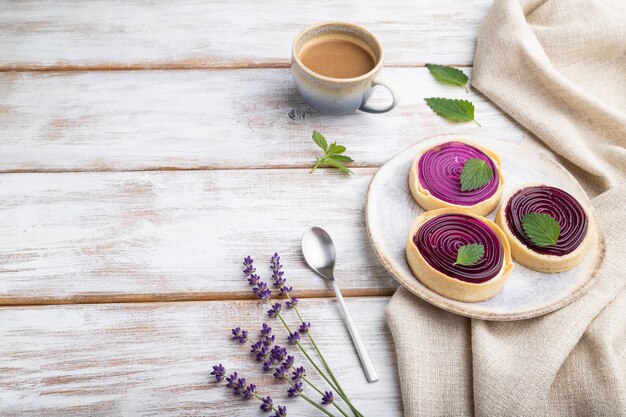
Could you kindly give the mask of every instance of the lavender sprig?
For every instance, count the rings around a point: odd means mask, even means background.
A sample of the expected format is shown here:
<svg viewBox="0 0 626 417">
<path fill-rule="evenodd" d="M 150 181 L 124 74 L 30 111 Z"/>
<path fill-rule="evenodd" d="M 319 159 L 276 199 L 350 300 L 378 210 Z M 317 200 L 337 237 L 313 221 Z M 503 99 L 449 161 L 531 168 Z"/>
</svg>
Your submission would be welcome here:
<svg viewBox="0 0 626 417">
<path fill-rule="evenodd" d="M 242 331 L 239 327 L 235 327 L 237 328 L 232 329 L 232 338 L 233 340 L 237 340 L 241 343 L 246 343 L 247 341 L 248 332 L 244 330 Z"/>
<path fill-rule="evenodd" d="M 304 378 L 305 371 L 303 367 L 295 368 L 294 374 L 299 374 L 299 379 L 296 381 L 295 376 L 290 380 L 288 372 L 290 367 L 293 367 L 293 356 L 288 355 L 286 349 L 277 345 L 272 349 L 271 353 L 274 363 L 278 363 L 280 365 L 275 366 L 273 375 L 275 379 L 286 382 L 289 386 L 287 393 L 289 398 L 301 397 L 308 402 L 330 417 L 335 417 L 331 413 L 324 409 L 318 404 L 303 393 L 304 389 L 303 384 L 298 380 Z M 338 408 L 345 417 L 349 417 L 339 408 Z M 281 363 L 284 358 L 286 360 Z"/>
<path fill-rule="evenodd" d="M 243 262 L 244 267 L 243 272 L 252 287 L 252 291 L 262 300 L 268 303 L 272 307 L 266 312 L 270 318 L 279 318 L 285 328 L 288 330 L 289 334 L 293 333 L 281 315 L 282 306 L 279 302 L 272 305 L 271 292 L 266 283 L 262 281 L 258 277 L 254 279 L 254 283 L 250 283 L 250 278 L 256 271 L 254 264 L 254 260 L 248 255 Z M 274 283 L 272 284 L 276 287 L 280 285 L 280 290 L 284 295 L 288 296 L 288 301 L 290 304 L 290 308 L 295 308 L 297 304 L 297 299 L 295 300 L 290 294 L 293 288 L 282 285 L 283 273 L 279 255 L 275 253 L 271 260 L 271 268 L 273 272 Z M 303 348 L 299 342 L 297 344 L 299 348 L 318 372 L 329 384 L 334 389 L 338 389 L 329 379 Z"/>
<path fill-rule="evenodd" d="M 220 382 L 224 380 L 224 378 L 226 371 L 222 364 L 217 365 L 213 366 L 213 370 L 211 373 L 215 378 L 217 382 Z"/>
<path fill-rule="evenodd" d="M 295 344 L 299 342 L 300 340 L 300 333 L 296 332 L 294 332 L 288 335 L 288 340 L 290 344 Z"/>
<path fill-rule="evenodd" d="M 303 384 L 300 382 L 295 382 L 292 387 L 287 390 L 288 396 L 290 398 L 296 397 L 300 396 L 303 390 Z"/>
<path fill-rule="evenodd" d="M 301 380 L 302 378 L 306 376 L 306 371 L 304 367 L 299 367 L 294 371 L 292 373 L 292 381 L 297 382 Z"/>
<path fill-rule="evenodd" d="M 264 322 L 261 330 L 260 333 L 265 336 L 273 334 L 272 333 L 272 328 L 265 323 Z"/>
<path fill-rule="evenodd" d="M 298 305 L 299 301 L 295 296 L 293 296 L 288 298 L 290 299 L 285 302 L 287 309 L 291 309 L 296 307 Z M 286 294 L 282 294 L 280 295 L 284 295 Z M 291 288 L 290 286 L 289 288 Z"/>
<path fill-rule="evenodd" d="M 231 390 L 235 396 L 239 397 L 245 401 L 255 398 L 261 401 L 260 409 L 265 412 L 275 411 L 275 413 L 272 417 L 287 417 L 287 408 L 283 406 L 277 405 L 275 406 L 272 398 L 268 396 L 263 397 L 258 394 L 256 385 L 252 383 L 248 384 L 245 378 L 240 378 L 236 372 L 234 372 L 230 375 L 225 377 L 226 373 L 226 370 L 222 364 L 212 366 L 213 370 L 210 374 L 214 376 L 216 382 L 220 383 L 225 380 L 227 383 L 226 388 Z"/>
<path fill-rule="evenodd" d="M 322 370 L 302 346 L 298 332 L 293 332 L 289 326 L 281 315 L 282 307 L 281 303 L 276 303 L 272 304 L 272 292 L 266 283 L 262 281 L 257 275 L 251 281 L 250 277 L 255 274 L 256 270 L 253 259 L 249 256 L 245 257 L 243 263 L 244 267 L 243 272 L 252 288 L 253 293 L 260 299 L 269 304 L 271 308 L 267 311 L 268 317 L 279 319 L 288 332 L 288 341 L 296 345 L 315 369 L 348 405 L 357 417 L 362 417 L 362 415 L 353 405 L 341 387 L 321 352 L 315 343 L 309 332 L 311 326 L 309 322 L 304 322 L 300 313 L 297 307 L 298 303 L 298 299 L 291 295 L 293 288 L 287 286 L 282 264 L 280 262 L 280 257 L 276 252 L 271 258 L 270 263 L 270 267 L 272 271 L 272 287 L 279 290 L 279 295 L 287 297 L 286 308 L 295 310 L 301 324 L 298 330 L 301 333 L 306 334 L 327 371 L 330 378 Z M 266 360 L 266 352 L 262 350 L 256 353 L 258 361 Z M 270 368 L 270 363 L 264 363 L 264 368 Z M 341 409 L 343 415 L 347 416 Z"/>
<path fill-rule="evenodd" d="M 261 300 L 266 300 L 270 299 L 271 295 L 271 290 L 268 288 L 266 283 L 256 280 L 256 285 L 252 288 L 253 293 L 257 295 Z"/>
<path fill-rule="evenodd" d="M 251 351 L 258 362 L 262 362 L 262 368 L 264 372 L 269 372 L 273 371 L 274 378 L 278 380 L 285 380 L 290 386 L 287 393 L 290 397 L 302 396 L 303 387 L 302 381 L 308 385 L 323 396 L 326 394 L 306 378 L 306 370 L 303 366 L 295 367 L 295 357 L 290 355 L 285 347 L 278 345 L 274 345 L 275 337 L 272 333 L 272 328 L 264 322 L 259 333 L 260 340 L 253 342 L 248 339 L 251 347 Z M 334 406 L 344 417 L 349 417 L 341 407 L 335 403 Z M 244 332 L 239 326 L 230 331 L 234 334 L 239 334 Z M 328 393 L 332 396 L 332 391 L 325 391 Z M 225 373 L 222 368 L 221 373 Z M 290 376 L 289 371 L 293 371 Z"/>
<path fill-rule="evenodd" d="M 267 311 L 269 317 L 272 318 L 276 318 L 280 312 L 282 307 L 280 303 L 277 303 L 273 304 L 271 309 Z"/>
<path fill-rule="evenodd" d="M 275 289 L 277 286 L 276 277 L 280 277 L 280 295 L 287 297 L 286 305 L 287 309 L 294 309 L 301 324 L 300 328 L 301 332 L 306 334 L 317 355 L 320 359 L 325 369 L 333 382 L 329 384 L 338 392 L 340 396 L 349 406 L 358 417 L 362 416 L 360 412 L 353 406 L 331 369 L 324 356 L 310 333 L 310 323 L 304 321 L 300 312 L 297 307 L 298 301 L 296 297 L 291 295 L 292 291 L 292 287 L 287 287 L 284 275 L 283 266 L 280 262 L 280 256 L 276 253 L 270 258 L 270 268 L 272 271 L 272 276 L 275 281 Z M 289 291 L 283 291 L 285 287 Z"/>
</svg>

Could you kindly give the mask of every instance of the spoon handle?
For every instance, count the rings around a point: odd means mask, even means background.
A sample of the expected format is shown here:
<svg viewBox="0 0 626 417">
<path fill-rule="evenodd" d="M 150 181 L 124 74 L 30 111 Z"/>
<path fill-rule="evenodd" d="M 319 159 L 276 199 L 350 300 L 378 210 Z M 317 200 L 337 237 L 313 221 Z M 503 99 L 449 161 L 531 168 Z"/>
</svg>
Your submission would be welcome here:
<svg viewBox="0 0 626 417">
<path fill-rule="evenodd" d="M 375 382 L 379 379 L 371 359 L 359 334 L 356 326 L 351 316 L 337 284 L 335 280 L 331 280 L 330 282 L 335 293 L 345 320 L 346 320 L 348 328 L 362 365 L 368 382 Z"/>
</svg>

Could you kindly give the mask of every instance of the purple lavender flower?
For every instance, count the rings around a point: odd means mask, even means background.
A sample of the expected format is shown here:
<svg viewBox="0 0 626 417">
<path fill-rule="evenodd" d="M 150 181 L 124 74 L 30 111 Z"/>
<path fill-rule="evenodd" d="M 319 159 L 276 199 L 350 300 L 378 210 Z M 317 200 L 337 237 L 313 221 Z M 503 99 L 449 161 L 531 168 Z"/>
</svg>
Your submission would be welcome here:
<svg viewBox="0 0 626 417">
<path fill-rule="evenodd" d="M 270 267 L 272 270 L 273 271 L 277 271 L 281 269 L 282 267 L 282 265 L 280 263 L 280 257 L 278 253 L 276 253 L 271 257 L 270 262 Z"/>
<path fill-rule="evenodd" d="M 215 365 L 213 366 L 213 370 L 210 375 L 214 375 L 216 382 L 221 382 L 224 378 L 226 371 L 222 364 L 218 364 L 220 365 Z"/>
<path fill-rule="evenodd" d="M 258 284 L 260 280 L 260 278 L 259 276 L 255 274 L 251 274 L 248 278 L 248 282 L 250 286 L 253 286 Z"/>
<path fill-rule="evenodd" d="M 286 408 L 278 405 L 277 407 L 274 406 L 272 398 L 268 396 L 264 398 L 257 394 L 257 387 L 254 383 L 247 384 L 245 378 L 239 378 L 237 372 L 234 372 L 224 379 L 224 375 L 226 371 L 222 364 L 212 366 L 214 371 L 210 374 L 215 376 L 218 383 L 225 379 L 227 381 L 226 388 L 231 389 L 234 395 L 241 396 L 241 400 L 249 400 L 253 398 L 256 398 L 262 402 L 260 408 L 265 412 L 275 411 L 277 413 L 272 417 L 285 417 L 287 412 Z M 283 373 L 281 379 L 286 379 L 287 377 L 286 373 Z M 281 366 L 279 369 L 283 369 Z"/>
<path fill-rule="evenodd" d="M 287 371 L 282 366 L 278 366 L 280 367 L 275 368 L 275 371 L 273 375 L 275 378 L 279 380 L 287 378 Z"/>
<path fill-rule="evenodd" d="M 241 328 L 240 327 L 236 327 L 231 330 L 232 334 L 232 338 L 233 340 L 237 340 L 241 343 L 246 343 L 248 340 L 248 332 L 245 330 L 241 330 Z"/>
<path fill-rule="evenodd" d="M 237 395 L 242 394 L 247 385 L 245 378 L 239 378 L 232 388 L 234 394 Z"/>
<path fill-rule="evenodd" d="M 287 349 L 278 345 L 277 345 L 272 348 L 271 352 L 270 352 L 272 357 L 277 363 L 282 361 L 288 356 Z"/>
<path fill-rule="evenodd" d="M 287 417 L 287 411 L 286 407 L 282 406 L 278 406 L 278 408 L 276 412 L 273 417 Z"/>
<path fill-rule="evenodd" d="M 292 298 L 291 296 L 291 300 L 286 301 L 286 305 L 287 309 L 291 309 L 297 306 L 297 305 L 299 301 L 294 295 Z M 282 293 L 282 288 L 281 291 Z"/>
<path fill-rule="evenodd" d="M 261 331 L 260 330 L 261 334 L 262 335 L 266 336 L 271 335 L 272 331 L 272 328 L 268 325 L 265 323 L 263 323 Z"/>
<path fill-rule="evenodd" d="M 267 372 L 273 369 L 275 364 L 275 360 L 271 357 L 270 357 L 263 362 L 263 371 Z"/>
<path fill-rule="evenodd" d="M 262 366 L 264 371 L 274 371 L 273 375 L 277 380 L 285 379 L 290 386 L 287 391 L 289 398 L 301 396 L 304 387 L 302 382 L 306 375 L 305 367 L 294 367 L 295 358 L 289 355 L 286 348 L 274 344 L 277 338 L 272 333 L 272 328 L 267 324 L 263 322 L 259 340 L 254 343 L 250 341 L 248 332 L 237 327 L 232 330 L 232 338 L 242 343 L 251 342 L 251 352 Z M 243 272 L 253 292 L 258 298 L 271 304 L 271 308 L 266 312 L 270 318 L 276 318 L 280 316 L 283 306 L 277 302 L 272 303 L 272 291 L 287 299 L 284 302 L 286 309 L 297 308 L 299 301 L 296 297 L 292 295 L 293 287 L 287 286 L 285 275 L 279 254 L 275 253 L 270 260 L 270 267 L 272 274 L 270 283 L 272 288 L 257 275 L 253 260 L 250 255 L 243 259 Z M 274 412 L 271 417 L 287 417 L 287 407 L 275 405 L 271 397 L 260 397 L 257 393 L 255 384 L 247 384 L 245 378 L 239 378 L 236 372 L 225 378 L 224 375 L 226 371 L 221 364 L 213 367 L 213 374 L 218 382 L 226 379 L 228 388 L 244 400 L 248 400 L 254 397 L 260 400 L 261 404 L 260 409 L 265 412 Z M 302 338 L 301 334 L 309 332 L 312 323 L 302 321 L 296 332 L 290 332 L 287 339 L 290 344 L 298 344 Z M 332 391 L 326 391 L 322 396 L 322 404 L 327 405 L 333 403 L 334 399 Z"/>
<path fill-rule="evenodd" d="M 299 332 L 302 333 L 308 333 L 311 327 L 311 323 L 309 322 L 304 322 L 300 324 L 299 328 Z"/>
<path fill-rule="evenodd" d="M 303 390 L 303 384 L 300 382 L 296 382 L 293 386 L 288 389 L 287 392 L 289 398 L 298 397 Z"/>
<path fill-rule="evenodd" d="M 286 282 L 286 280 L 283 275 L 284 275 L 284 271 L 274 271 L 272 275 L 272 280 L 273 280 L 272 284 L 274 288 L 281 288 Z"/>
<path fill-rule="evenodd" d="M 289 333 L 288 340 L 290 344 L 297 344 L 300 340 L 300 335 L 298 332 L 294 332 L 290 334 Z"/>
<path fill-rule="evenodd" d="M 286 280 L 283 275 L 284 275 L 284 271 L 281 270 L 283 266 L 280 263 L 280 257 L 276 252 L 270 260 L 270 267 L 272 271 L 272 275 L 273 285 L 274 288 L 281 288 L 285 284 Z"/>
<path fill-rule="evenodd" d="M 264 345 L 262 340 L 260 340 L 251 345 L 251 353 L 257 354 L 260 350 Z"/>
<path fill-rule="evenodd" d="M 243 389 L 243 395 L 242 399 L 244 400 L 248 400 L 252 398 L 256 392 L 256 387 L 255 385 L 251 383 Z"/>
<path fill-rule="evenodd" d="M 328 405 L 333 403 L 334 399 L 332 391 L 325 391 L 324 395 L 322 397 L 322 404 L 324 405 Z"/>
<path fill-rule="evenodd" d="M 262 403 L 260 407 L 260 409 L 264 411 L 264 412 L 268 412 L 272 410 L 273 406 L 273 401 L 271 397 L 267 396 L 268 397 L 261 398 Z"/>
<path fill-rule="evenodd" d="M 267 284 L 263 282 L 258 282 L 254 287 L 252 290 L 253 292 L 254 293 L 258 295 L 260 291 L 267 289 Z"/>
<path fill-rule="evenodd" d="M 280 312 L 282 307 L 280 303 L 275 303 L 270 310 L 267 311 L 269 317 L 272 318 L 276 318 L 277 316 Z"/>
<path fill-rule="evenodd" d="M 295 383 L 296 382 L 300 381 L 305 375 L 306 377 L 306 372 L 304 367 L 299 367 L 294 371 L 292 373 L 293 376 L 292 379 Z"/>
<path fill-rule="evenodd" d="M 256 353 L 255 357 L 257 362 L 261 362 L 261 361 L 265 360 L 270 352 L 268 347 L 266 346 L 262 346 Z"/>
<path fill-rule="evenodd" d="M 235 384 L 236 384 L 238 379 L 238 375 L 237 372 L 235 372 L 229 376 L 225 378 L 227 382 L 226 388 L 234 388 Z"/>
<path fill-rule="evenodd" d="M 243 271 L 246 276 L 253 274 L 256 270 L 253 265 L 253 259 L 249 256 L 248 256 L 244 258 L 243 263 L 244 267 Z"/>
<path fill-rule="evenodd" d="M 234 339 L 236 339 L 240 337 L 241 333 L 241 329 L 240 327 L 236 327 L 231 330 L 233 340 Z"/>
<path fill-rule="evenodd" d="M 252 289 L 253 293 L 257 295 L 261 300 L 266 300 L 271 297 L 271 291 L 268 287 L 267 289 L 267 284 L 264 282 L 258 282 L 256 286 Z"/>
<path fill-rule="evenodd" d="M 293 356 L 289 355 L 288 354 L 285 360 L 282 364 L 283 367 L 287 369 L 292 368 L 290 367 L 294 365 L 295 359 Z"/>
<path fill-rule="evenodd" d="M 265 336 L 262 342 L 265 346 L 271 346 L 275 341 L 275 335 L 270 335 L 272 336 Z"/>
</svg>

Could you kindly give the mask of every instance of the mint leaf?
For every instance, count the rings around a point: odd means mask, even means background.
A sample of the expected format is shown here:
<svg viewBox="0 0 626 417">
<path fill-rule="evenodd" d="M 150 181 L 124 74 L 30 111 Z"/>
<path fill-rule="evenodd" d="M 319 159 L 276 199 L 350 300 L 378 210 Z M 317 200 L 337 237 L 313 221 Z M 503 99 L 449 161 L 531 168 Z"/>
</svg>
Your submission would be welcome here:
<svg viewBox="0 0 626 417">
<path fill-rule="evenodd" d="M 474 120 L 474 105 L 469 101 L 465 100 L 441 98 L 425 98 L 427 105 L 438 115 L 448 120 L 456 122 L 468 122 L 473 121 L 479 126 L 481 125 Z"/>
<path fill-rule="evenodd" d="M 353 159 L 347 156 L 343 155 L 330 155 L 329 158 L 342 162 L 350 163 L 354 162 Z"/>
<path fill-rule="evenodd" d="M 346 147 L 341 145 L 337 145 L 335 141 L 334 143 L 330 144 L 330 145 L 327 151 L 328 153 L 334 155 L 341 154 L 346 151 Z"/>
<path fill-rule="evenodd" d="M 326 140 L 324 136 L 318 132 L 319 131 L 314 130 L 312 136 L 313 140 L 320 148 L 326 152 L 328 148 L 328 145 Z"/>
<path fill-rule="evenodd" d="M 460 247 L 457 253 L 457 258 L 453 265 L 471 266 L 477 263 L 484 255 L 484 246 L 481 244 L 468 244 Z"/>
<path fill-rule="evenodd" d="M 458 69 L 452 67 L 439 65 L 435 64 L 426 64 L 426 66 L 435 79 L 440 82 L 464 87 L 465 91 L 469 92 L 466 85 L 469 79 L 469 77 L 462 71 Z"/>
<path fill-rule="evenodd" d="M 335 168 L 339 169 L 342 172 L 347 174 L 351 174 L 352 172 L 351 170 L 346 167 L 340 162 L 332 158 L 326 158 L 322 160 L 322 164 L 324 165 L 328 165 Z"/>
<path fill-rule="evenodd" d="M 327 141 L 322 134 L 314 130 L 312 136 L 313 140 L 323 151 L 323 157 L 316 157 L 316 163 L 309 173 L 313 173 L 319 166 L 328 166 L 337 169 L 346 174 L 350 174 L 353 172 L 345 166 L 344 163 L 350 163 L 354 162 L 353 159 L 346 155 L 342 155 L 347 149 L 344 145 L 338 145 L 335 141 L 329 145 Z"/>
<path fill-rule="evenodd" d="M 460 177 L 461 191 L 470 191 L 478 189 L 486 185 L 493 178 L 494 174 L 493 170 L 490 168 L 484 160 L 476 158 L 470 158 L 465 163 Z"/>
<path fill-rule="evenodd" d="M 534 245 L 541 247 L 547 247 L 556 244 L 560 235 L 560 225 L 553 217 L 548 214 L 535 212 L 524 215 L 522 219 L 522 226 L 526 235 Z"/>
</svg>

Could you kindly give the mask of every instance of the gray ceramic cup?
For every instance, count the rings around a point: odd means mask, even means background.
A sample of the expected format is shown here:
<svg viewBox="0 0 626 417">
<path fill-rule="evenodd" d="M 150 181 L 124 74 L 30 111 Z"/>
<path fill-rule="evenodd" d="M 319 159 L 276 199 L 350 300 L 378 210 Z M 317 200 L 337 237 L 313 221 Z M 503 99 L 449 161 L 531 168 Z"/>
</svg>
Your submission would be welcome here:
<svg viewBox="0 0 626 417">
<path fill-rule="evenodd" d="M 292 48 L 291 68 L 296 87 L 298 91 L 307 103 L 322 113 L 331 114 L 343 114 L 352 113 L 358 110 L 371 113 L 383 113 L 392 110 L 397 104 L 399 100 L 399 90 L 389 81 L 382 80 L 380 76 L 383 66 L 384 53 L 380 43 L 374 35 L 363 27 L 353 24 L 341 22 L 330 22 L 312 26 L 304 30 L 295 38 Z M 373 69 L 367 73 L 354 78 L 331 78 L 316 73 L 304 66 L 300 59 L 300 53 L 305 45 L 314 38 L 329 34 L 337 34 L 342 37 L 348 36 L 370 53 L 376 63 Z M 388 89 L 392 97 L 392 103 L 382 106 L 374 106 L 367 103 L 375 87 L 380 85 Z"/>
</svg>

